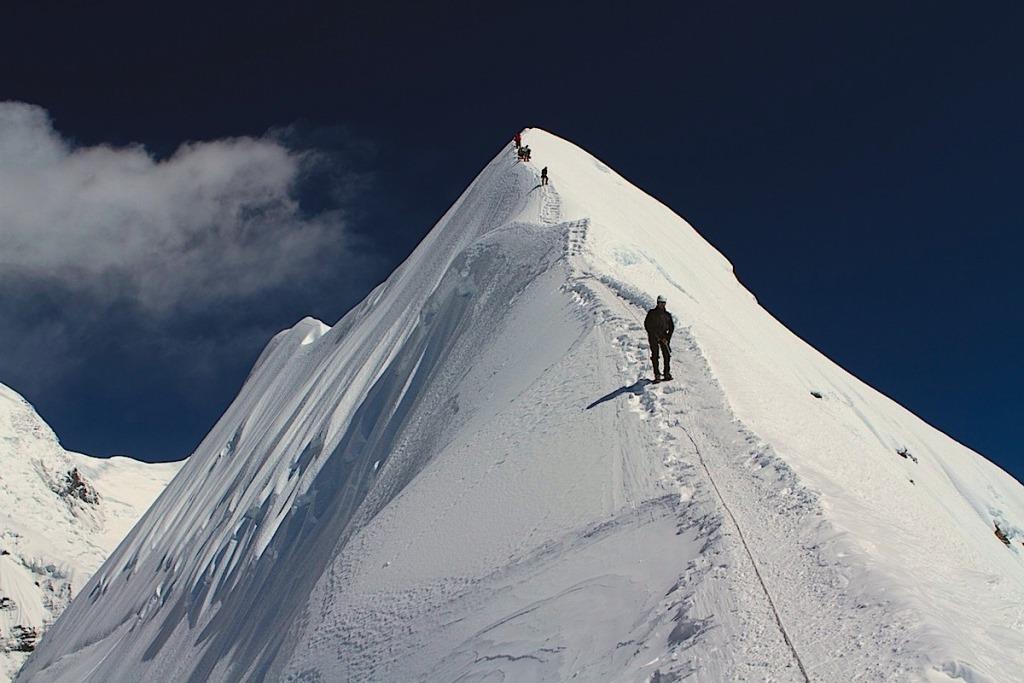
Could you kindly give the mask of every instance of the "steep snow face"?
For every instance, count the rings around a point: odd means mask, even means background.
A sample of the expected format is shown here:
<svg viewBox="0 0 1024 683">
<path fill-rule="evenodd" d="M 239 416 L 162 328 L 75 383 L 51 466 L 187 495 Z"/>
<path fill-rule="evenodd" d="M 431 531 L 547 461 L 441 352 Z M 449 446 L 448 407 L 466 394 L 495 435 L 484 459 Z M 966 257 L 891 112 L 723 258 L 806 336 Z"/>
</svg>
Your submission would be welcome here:
<svg viewBox="0 0 1024 683">
<path fill-rule="evenodd" d="M 844 372 L 775 322 L 736 280 L 729 263 L 680 218 L 585 152 L 541 130 L 527 130 L 534 163 L 518 163 L 510 147 L 502 149 L 399 270 L 332 328 L 309 318 L 271 340 L 237 398 L 170 486 L 61 618 L 23 669 L 22 680 L 431 680 L 673 680 L 694 673 L 702 680 L 1012 680 L 1024 666 L 1023 488 L 1008 475 Z M 651 386 L 641 315 L 660 292 L 677 318 L 672 383 Z M 540 166 L 548 166 L 552 184 L 539 185 Z M 995 538 L 997 522 L 1010 545 Z"/>
<path fill-rule="evenodd" d="M 26 658 L 28 650 L 117 545 L 178 469 L 179 463 L 150 465 L 122 457 L 100 459 L 64 451 L 50 428 L 20 395 L 0 384 L 0 680 L 10 680 Z"/>
<path fill-rule="evenodd" d="M 835 534 L 820 540 L 850 568 L 872 569 L 865 588 L 907 619 L 908 628 L 917 628 L 939 679 L 944 675 L 1013 680 L 1024 670 L 1024 565 L 1024 488 L 1008 474 L 844 371 L 776 322 L 732 276 L 731 267 L 679 218 L 613 173 L 595 159 L 551 135 L 538 135 L 532 145 L 550 168 L 568 216 L 590 216 L 588 269 L 607 283 L 618 284 L 617 294 L 642 306 L 657 292 L 668 295 L 677 318 L 700 348 L 736 417 L 763 443 L 750 447 L 747 465 L 756 468 L 767 444 L 815 495 Z M 800 641 L 801 594 L 790 596 L 794 638 Z M 781 586 L 792 568 L 777 564 Z M 996 537 L 996 527 L 1007 536 L 1008 547 Z"/>
</svg>

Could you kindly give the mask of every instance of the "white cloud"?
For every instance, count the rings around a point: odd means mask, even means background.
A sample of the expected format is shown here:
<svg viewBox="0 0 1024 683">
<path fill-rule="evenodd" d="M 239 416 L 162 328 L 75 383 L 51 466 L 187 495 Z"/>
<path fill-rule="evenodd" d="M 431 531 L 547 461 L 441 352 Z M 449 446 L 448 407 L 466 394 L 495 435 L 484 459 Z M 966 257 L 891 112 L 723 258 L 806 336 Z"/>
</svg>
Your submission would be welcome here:
<svg viewBox="0 0 1024 683">
<path fill-rule="evenodd" d="M 292 286 L 342 257 L 348 248 L 342 212 L 337 208 L 307 217 L 296 199 L 296 185 L 316 156 L 291 150 L 271 138 L 243 137 L 185 144 L 167 159 L 156 159 L 140 145 L 75 147 L 57 132 L 44 108 L 14 101 L 0 104 L 0 275 L 21 274 L 58 282 L 94 297 L 132 300 L 143 311 L 159 317 L 177 309 L 200 310 L 208 306 L 250 299 L 274 288 Z"/>
</svg>

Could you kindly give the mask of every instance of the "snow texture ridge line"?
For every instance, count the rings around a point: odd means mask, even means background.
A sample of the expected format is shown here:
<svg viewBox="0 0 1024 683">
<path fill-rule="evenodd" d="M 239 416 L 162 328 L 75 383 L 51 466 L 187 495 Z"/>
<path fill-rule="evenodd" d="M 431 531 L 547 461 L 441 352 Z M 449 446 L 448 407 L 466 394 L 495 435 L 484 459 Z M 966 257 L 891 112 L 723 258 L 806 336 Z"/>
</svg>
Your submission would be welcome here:
<svg viewBox="0 0 1024 683">
<path fill-rule="evenodd" d="M 721 491 L 708 465 L 698 444 L 689 431 L 684 428 L 683 432 L 691 444 L 704 471 L 723 509 L 728 516 L 737 534 L 739 540 L 755 574 L 759 585 L 770 607 L 778 628 L 798 667 L 804 681 L 810 683 L 810 679 L 805 666 L 779 613 L 778 609 L 759 569 L 757 560 L 747 541 L 742 529 L 736 517 Z M 636 314 L 631 312 L 639 327 L 643 323 Z M 626 289 L 620 285 L 619 291 Z"/>
<path fill-rule="evenodd" d="M 741 527 L 717 484 L 698 444 L 689 431 L 683 428 L 683 433 L 692 445 L 698 461 L 703 469 L 718 502 L 730 519 L 747 559 L 757 579 L 758 585 L 771 611 L 776 627 L 798 668 L 804 681 L 809 683 L 810 679 L 805 667 L 782 620 L 771 594 L 758 568 L 758 563 L 746 540 Z M 583 262 L 575 261 L 572 268 L 574 279 L 579 283 L 589 279 L 604 285 L 619 298 L 630 305 L 623 310 L 637 323 L 622 331 L 626 334 L 642 331 L 643 327 L 642 321 L 633 308 L 634 304 L 646 302 L 649 297 L 607 277 L 595 277 L 586 271 L 586 266 Z M 590 288 L 587 301 L 600 305 L 600 297 Z M 605 306 L 605 320 L 615 323 L 616 315 Z M 653 304 L 652 300 L 639 308 L 648 307 Z M 576 248 L 576 255 L 582 253 L 582 249 Z"/>
<path fill-rule="evenodd" d="M 763 528 L 757 533 L 762 548 L 776 548 L 772 560 L 783 569 L 774 582 L 784 590 L 791 579 L 785 575 L 794 558 L 803 557 L 795 566 L 818 567 L 816 572 L 804 578 L 806 595 L 793 599 L 792 588 L 781 592 L 789 595 L 791 620 L 818 624 L 813 628 L 803 627 L 806 640 L 834 639 L 840 643 L 868 637 L 895 650 L 906 647 L 905 638 L 892 639 L 874 626 L 888 619 L 877 605 L 860 605 L 854 614 L 868 615 L 861 624 L 855 618 L 841 623 L 842 629 L 829 624 L 839 605 L 851 610 L 850 598 L 834 588 L 847 583 L 834 569 L 806 551 L 815 535 L 833 536 L 835 531 L 813 530 L 821 511 L 813 495 L 803 491 L 791 470 L 751 435 L 719 401 L 720 389 L 716 386 L 699 349 L 686 328 L 677 329 L 677 347 L 673 359 L 677 368 L 675 381 L 643 389 L 623 393 L 638 407 L 642 418 L 657 417 L 656 426 L 666 447 L 666 464 L 683 496 L 693 504 L 703 498 L 695 487 L 695 465 L 703 469 L 713 497 L 701 504 L 716 511 L 725 510 L 733 518 L 739 544 L 730 545 L 726 534 L 706 546 L 705 555 L 712 549 L 734 559 L 722 561 L 731 568 L 731 578 L 725 582 L 728 591 L 745 597 L 763 596 L 765 622 L 754 616 L 743 628 L 747 631 L 763 633 L 768 626 L 779 636 L 779 646 L 786 649 L 786 659 L 777 666 L 775 676 L 784 676 L 784 667 L 796 662 L 802 680 L 811 677 L 803 657 L 798 655 L 778 604 L 742 530 L 745 526 L 731 506 L 707 459 L 705 447 L 726 454 L 732 448 L 756 445 L 753 451 L 756 467 L 773 472 L 789 484 L 780 492 L 770 478 L 761 491 L 749 484 L 763 478 L 742 470 L 732 477 L 744 486 L 733 500 L 758 500 L 761 506 L 747 511 L 746 523 L 762 526 L 763 507 L 771 507 L 775 513 L 765 519 L 790 520 L 777 529 Z M 643 328 L 634 310 L 635 302 L 628 298 L 630 287 L 612 285 L 608 280 L 583 275 L 576 278 L 574 288 L 588 305 L 602 310 L 602 324 L 611 324 L 632 372 L 643 374 L 650 370 L 644 342 L 634 343 Z M 823 680 L 842 680 L 854 670 L 871 680 L 899 680 L 908 662 L 880 664 L 869 651 L 860 651 L 861 659 L 846 655 L 846 664 L 837 670 L 837 659 L 831 655 L 817 664 Z M 692 444 L 692 465 L 687 465 L 687 455 L 678 447 L 681 438 Z M 738 675 L 735 664 L 727 664 L 718 678 L 733 678 Z M 717 468 L 721 477 L 740 465 L 727 460 Z M 745 605 L 744 610 L 754 615 L 758 609 L 756 602 Z M 745 578 L 739 562 L 753 569 L 753 575 Z M 689 409 L 674 400 L 675 395 L 686 397 Z M 704 619 L 716 619 L 713 612 Z M 742 632 L 732 637 L 742 639 Z"/>
<path fill-rule="evenodd" d="M 731 521 L 773 615 L 776 624 L 782 637 L 799 669 L 805 683 L 810 683 L 810 677 L 786 627 L 758 567 L 758 562 L 745 537 L 742 528 L 717 484 L 697 442 L 684 427 L 683 432 L 691 444 L 719 502 Z M 570 224 L 566 234 L 566 253 L 569 258 L 571 277 L 578 281 L 584 279 L 593 277 L 587 270 L 586 264 L 579 258 L 583 253 L 586 241 L 586 228 L 588 221 L 584 219 Z M 641 295 L 637 292 L 630 292 L 630 288 L 609 278 L 597 278 L 613 291 L 628 295 L 632 293 L 635 299 L 646 300 L 650 295 Z M 627 311 L 636 322 L 636 330 L 642 329 L 643 323 L 635 311 L 627 309 Z M 560 217 L 549 212 L 547 222 L 554 222 Z M 548 191 L 558 197 L 553 188 Z"/>
<path fill-rule="evenodd" d="M 713 488 L 724 509 L 736 530 L 739 539 L 749 559 L 758 581 L 770 606 L 779 629 L 797 664 L 805 683 L 810 683 L 810 679 L 805 666 L 794 645 L 792 639 L 783 622 L 775 603 L 758 567 L 757 561 L 732 510 L 724 498 L 704 458 L 698 445 L 689 433 L 684 431 L 693 446 Z"/>
</svg>

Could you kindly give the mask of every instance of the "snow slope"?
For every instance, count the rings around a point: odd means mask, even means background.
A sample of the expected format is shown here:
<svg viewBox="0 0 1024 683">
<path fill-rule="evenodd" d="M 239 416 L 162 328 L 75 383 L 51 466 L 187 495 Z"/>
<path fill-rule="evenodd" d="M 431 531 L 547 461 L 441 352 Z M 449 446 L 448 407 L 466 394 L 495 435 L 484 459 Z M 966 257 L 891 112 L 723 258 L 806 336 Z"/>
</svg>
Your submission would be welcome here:
<svg viewBox="0 0 1024 683">
<path fill-rule="evenodd" d="M 684 221 L 577 146 L 533 128 L 523 135 L 535 162 L 517 163 L 509 146 L 495 157 L 403 265 L 332 329 L 310 318 L 272 339 L 235 401 L 176 478 L 55 625 L 17 680 L 561 681 L 800 680 L 1016 681 L 1024 663 L 1024 488 L 1001 470 L 846 373 L 773 320 L 735 279 L 730 264 Z M 641 317 L 656 293 L 665 293 L 676 319 L 673 383 L 651 385 Z M 550 168 L 551 186 L 539 186 L 539 167 Z M 1010 539 L 1009 547 L 993 535 L 997 522 Z"/>
<path fill-rule="evenodd" d="M 64 451 L 50 428 L 20 395 L 0 384 L 0 604 L 0 681 L 10 681 L 28 654 L 20 649 L 19 629 L 36 629 L 40 634 L 56 618 L 178 470 L 181 463 L 149 464 L 122 457 L 101 459 Z M 69 473 L 78 469 L 77 486 L 70 486 Z"/>
</svg>

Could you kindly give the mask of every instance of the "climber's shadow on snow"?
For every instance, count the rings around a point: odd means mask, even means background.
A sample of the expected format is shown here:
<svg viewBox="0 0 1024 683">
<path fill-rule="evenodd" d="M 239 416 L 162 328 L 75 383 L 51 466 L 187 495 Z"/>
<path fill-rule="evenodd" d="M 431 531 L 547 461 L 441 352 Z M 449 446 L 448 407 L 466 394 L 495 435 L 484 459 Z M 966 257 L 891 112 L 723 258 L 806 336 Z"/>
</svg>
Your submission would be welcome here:
<svg viewBox="0 0 1024 683">
<path fill-rule="evenodd" d="M 619 396 L 626 394 L 639 395 L 643 392 L 644 388 L 652 382 L 650 379 L 642 378 L 632 384 L 621 387 L 596 400 L 586 407 L 587 411 L 601 404 L 612 400 Z"/>
</svg>

